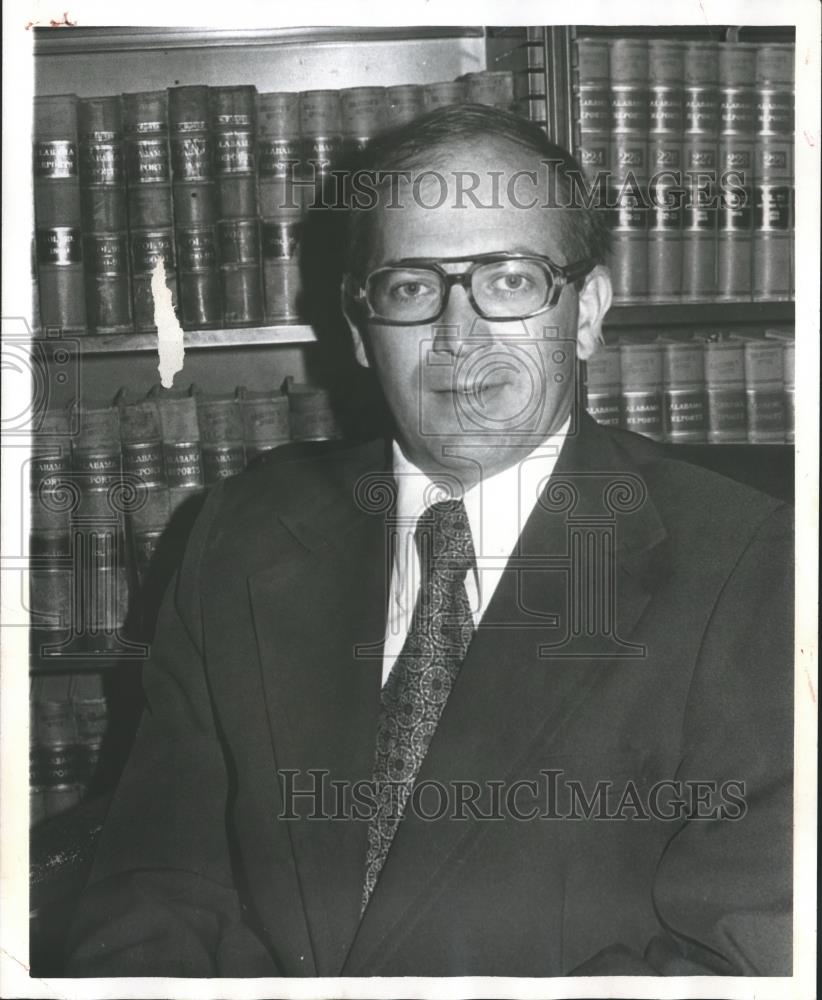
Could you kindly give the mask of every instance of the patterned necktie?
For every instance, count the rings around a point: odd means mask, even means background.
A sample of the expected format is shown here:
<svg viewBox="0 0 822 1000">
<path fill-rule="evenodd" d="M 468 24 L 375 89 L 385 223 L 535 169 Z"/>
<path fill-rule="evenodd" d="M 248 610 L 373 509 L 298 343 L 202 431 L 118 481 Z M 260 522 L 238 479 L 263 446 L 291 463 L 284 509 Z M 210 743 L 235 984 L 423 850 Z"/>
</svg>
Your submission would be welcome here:
<svg viewBox="0 0 822 1000">
<path fill-rule="evenodd" d="M 364 910 L 381 870 L 441 714 L 475 630 L 464 581 L 467 571 L 476 565 L 470 527 L 462 499 L 435 503 L 421 515 L 414 535 L 420 562 L 421 585 L 408 635 L 382 691 L 373 777 L 377 790 L 378 810 L 370 822 L 362 905 Z"/>
</svg>

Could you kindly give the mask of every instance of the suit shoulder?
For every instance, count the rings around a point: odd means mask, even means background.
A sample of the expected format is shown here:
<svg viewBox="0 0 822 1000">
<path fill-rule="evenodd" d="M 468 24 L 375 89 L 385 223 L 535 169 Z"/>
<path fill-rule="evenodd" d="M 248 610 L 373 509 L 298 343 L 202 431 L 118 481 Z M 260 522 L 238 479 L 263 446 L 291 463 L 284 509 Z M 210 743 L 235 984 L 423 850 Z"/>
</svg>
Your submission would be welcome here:
<svg viewBox="0 0 822 1000">
<path fill-rule="evenodd" d="M 776 534 L 784 540 L 791 537 L 793 509 L 789 504 L 726 475 L 672 454 L 672 450 L 640 436 L 624 431 L 613 431 L 611 436 L 616 448 L 623 450 L 642 474 L 651 497 L 670 532 L 702 547 L 719 551 L 746 546 L 754 536 Z"/>
<path fill-rule="evenodd" d="M 235 523 L 248 531 L 261 520 L 268 526 L 274 516 L 310 520 L 321 515 L 323 510 L 352 497 L 354 488 L 359 478 L 368 472 L 382 468 L 385 450 L 384 441 L 373 440 L 363 443 L 352 444 L 345 442 L 303 442 L 286 445 L 260 456 L 241 474 L 225 481 L 217 521 L 223 528 Z"/>
</svg>

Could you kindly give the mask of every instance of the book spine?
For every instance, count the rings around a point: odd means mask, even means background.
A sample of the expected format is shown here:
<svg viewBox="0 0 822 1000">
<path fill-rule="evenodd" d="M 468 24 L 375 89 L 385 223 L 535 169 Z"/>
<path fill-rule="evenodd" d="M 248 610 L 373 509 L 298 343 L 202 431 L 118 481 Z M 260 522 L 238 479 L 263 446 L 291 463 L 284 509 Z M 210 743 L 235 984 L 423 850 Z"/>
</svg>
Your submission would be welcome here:
<svg viewBox="0 0 822 1000">
<path fill-rule="evenodd" d="M 243 436 L 247 461 L 250 462 L 263 452 L 277 447 L 290 441 L 289 401 L 288 396 L 280 392 L 250 392 L 241 387 L 238 391 L 243 423 Z"/>
<path fill-rule="evenodd" d="M 475 103 L 499 108 L 505 110 L 511 110 L 514 105 L 514 81 L 513 72 L 509 70 L 486 70 L 467 74 L 467 99 L 469 103 Z"/>
<path fill-rule="evenodd" d="M 663 302 L 676 301 L 681 297 L 682 282 L 683 196 L 682 181 L 684 113 L 684 52 L 681 43 L 668 41 L 651 41 L 649 47 L 650 100 L 649 105 L 649 170 L 648 301 Z"/>
<path fill-rule="evenodd" d="M 79 176 L 77 128 L 77 96 L 71 95 L 35 98 L 33 158 L 36 259 L 37 257 L 41 326 L 45 328 L 84 332 L 87 323 L 81 231 L 81 210 Z"/>
<path fill-rule="evenodd" d="M 611 111 L 609 80 L 609 47 L 606 40 L 579 38 L 577 42 L 577 67 L 575 93 L 578 126 L 575 139 L 575 152 L 588 184 L 594 186 L 596 200 L 593 204 L 606 205 L 609 155 Z"/>
<path fill-rule="evenodd" d="M 302 199 L 294 183 L 300 162 L 300 142 L 299 95 L 291 93 L 270 93 L 259 96 L 259 190 L 261 221 L 261 244 L 266 323 L 294 322 L 299 318 L 298 303 L 300 292 L 299 242 Z"/>
<path fill-rule="evenodd" d="M 423 89 L 425 110 L 430 111 L 438 108 L 465 103 L 467 98 L 467 86 L 465 80 L 459 80 L 437 82 L 425 85 Z"/>
<path fill-rule="evenodd" d="M 723 44 L 720 48 L 719 70 L 720 74 L 720 210 L 718 224 L 718 298 L 725 301 L 750 300 L 752 291 L 752 240 L 754 185 L 754 131 L 756 104 L 754 86 L 755 50 L 740 44 Z"/>
<path fill-rule="evenodd" d="M 29 539 L 30 568 L 29 573 L 30 644 L 32 662 L 43 662 L 55 654 L 69 639 L 72 620 L 73 585 L 70 519 L 73 489 L 71 481 L 71 449 L 67 414 L 60 410 L 50 410 L 43 415 L 41 426 L 33 437 L 30 470 L 30 497 L 31 527 Z"/>
<path fill-rule="evenodd" d="M 351 87 L 340 90 L 341 127 L 343 139 L 343 155 L 355 154 L 364 150 L 372 138 L 387 126 L 387 99 L 384 87 Z"/>
<path fill-rule="evenodd" d="M 175 242 L 177 255 L 180 317 L 183 329 L 204 329 L 218 327 L 222 319 L 221 286 L 216 244 L 217 198 L 212 137 L 209 125 L 210 115 L 210 92 L 207 86 L 174 87 L 168 90 L 170 147 Z"/>
<path fill-rule="evenodd" d="M 177 295 L 173 230 L 170 162 L 166 91 L 122 94 L 128 191 L 130 260 L 132 275 L 133 310 L 135 329 L 139 332 L 156 330 L 151 280 L 158 261 L 163 260 L 167 284 L 175 304 Z"/>
<path fill-rule="evenodd" d="M 755 176 L 753 258 L 753 296 L 755 300 L 786 300 L 791 298 L 791 262 L 793 186 L 793 45 L 767 45 L 757 51 L 757 109 L 755 151 Z"/>
<path fill-rule="evenodd" d="M 610 203 L 613 207 L 611 274 L 615 300 L 625 302 L 647 299 L 648 290 L 647 218 L 648 214 L 648 45 L 644 40 L 618 39 L 610 43 L 610 85 L 611 107 L 610 150 Z"/>
<path fill-rule="evenodd" d="M 422 86 L 411 84 L 405 84 L 386 88 L 387 115 L 390 122 L 396 126 L 405 124 L 422 114 L 424 109 L 424 98 Z"/>
<path fill-rule="evenodd" d="M 586 410 L 600 424 L 617 427 L 621 425 L 621 380 L 620 349 L 618 345 L 610 345 L 599 349 L 586 363 Z"/>
<path fill-rule="evenodd" d="M 125 517 L 115 502 L 115 495 L 122 482 L 122 459 L 118 407 L 92 404 L 78 408 L 79 432 L 73 446 L 73 471 L 81 492 L 80 506 L 72 521 L 76 578 L 84 596 L 75 625 L 75 633 L 80 647 L 89 654 L 102 656 L 113 655 L 121 650 L 129 603 L 128 575 L 125 554 Z"/>
<path fill-rule="evenodd" d="M 701 43 L 688 43 L 685 48 L 684 70 L 685 76 L 685 112 L 683 162 L 686 197 L 683 226 L 682 294 L 685 299 L 693 301 L 710 300 L 717 296 L 717 210 L 719 151 L 718 145 L 719 127 L 719 54 L 717 42 Z"/>
<path fill-rule="evenodd" d="M 46 810 L 45 795 L 41 761 L 42 759 L 38 740 L 37 729 L 36 695 L 40 679 L 35 675 L 30 675 L 29 692 L 29 711 L 30 715 L 29 732 L 29 801 L 30 814 L 29 819 L 30 827 L 34 827 L 46 817 Z"/>
<path fill-rule="evenodd" d="M 160 413 L 155 399 L 120 404 L 120 421 L 124 472 L 140 481 L 142 494 L 128 518 L 128 524 L 135 569 L 140 582 L 144 583 L 148 575 L 157 546 L 170 518 L 169 491 L 166 476 Z"/>
<path fill-rule="evenodd" d="M 104 690 L 102 673 L 90 672 L 71 676 L 69 693 L 77 740 L 76 747 L 78 774 L 83 796 L 104 790 L 106 784 L 103 779 L 106 771 L 103 746 L 109 723 L 109 712 Z"/>
<path fill-rule="evenodd" d="M 80 144 L 80 186 L 83 232 L 83 253 L 85 264 L 86 304 L 90 331 L 97 333 L 119 333 L 132 331 L 131 287 L 128 260 L 128 222 L 120 98 L 115 96 L 80 100 L 78 109 Z"/>
<path fill-rule="evenodd" d="M 662 394 L 662 363 L 661 344 L 655 343 L 620 343 L 620 361 L 622 389 L 622 427 L 659 441 L 663 439 Z"/>
<path fill-rule="evenodd" d="M 747 406 L 748 441 L 753 444 L 768 443 L 783 443 L 785 439 L 784 349 L 782 344 L 769 340 L 751 339 L 744 341 L 745 386 Z"/>
<path fill-rule="evenodd" d="M 666 343 L 663 346 L 663 376 L 664 380 L 663 403 L 663 422 L 665 439 L 672 443 L 691 443 L 704 442 L 707 437 L 707 429 L 703 348 L 699 341 Z"/>
<path fill-rule="evenodd" d="M 170 510 L 172 514 L 180 504 L 203 489 L 204 481 L 200 435 L 195 398 L 190 395 L 174 395 L 161 391 L 156 396 L 162 428 L 165 474 L 169 489 Z"/>
<path fill-rule="evenodd" d="M 71 676 L 67 673 L 41 675 L 35 678 L 33 694 L 36 740 L 34 747 L 35 765 L 33 779 L 36 788 L 41 789 L 46 816 L 59 815 L 81 801 L 83 791 L 81 770 L 79 766 L 75 720 L 70 697 Z"/>
<path fill-rule="evenodd" d="M 334 90 L 312 90 L 299 93 L 300 132 L 303 152 L 302 179 L 306 186 L 302 188 L 305 208 L 325 205 L 324 197 L 331 180 L 331 171 L 341 157 L 343 145 L 342 134 L 342 116 L 339 92 Z M 308 193 L 313 187 L 313 194 Z"/>
<path fill-rule="evenodd" d="M 785 425 L 785 443 L 795 443 L 795 344 L 792 340 L 784 343 L 783 354 L 784 385 Z"/>
<path fill-rule="evenodd" d="M 242 417 L 239 402 L 234 395 L 228 396 L 208 397 L 202 394 L 197 397 L 197 411 L 200 433 L 204 481 L 207 486 L 241 472 L 245 466 Z"/>
<path fill-rule="evenodd" d="M 337 421 L 329 393 L 324 389 L 305 384 L 298 384 L 290 377 L 286 379 L 283 387 L 288 396 L 291 437 L 293 441 L 314 441 L 336 439 L 342 436 L 341 429 Z"/>
<path fill-rule="evenodd" d="M 264 314 L 260 246 L 260 225 L 257 186 L 256 109 L 256 89 L 251 86 L 211 88 L 211 119 L 214 147 L 218 197 L 217 247 L 220 270 L 223 308 L 222 324 L 228 328 L 262 323 Z"/>
<path fill-rule="evenodd" d="M 704 370 L 705 374 L 708 442 L 712 444 L 738 443 L 747 441 L 747 405 L 745 391 L 745 372 L 743 342 L 728 340 L 717 340 L 704 343 Z"/>
</svg>

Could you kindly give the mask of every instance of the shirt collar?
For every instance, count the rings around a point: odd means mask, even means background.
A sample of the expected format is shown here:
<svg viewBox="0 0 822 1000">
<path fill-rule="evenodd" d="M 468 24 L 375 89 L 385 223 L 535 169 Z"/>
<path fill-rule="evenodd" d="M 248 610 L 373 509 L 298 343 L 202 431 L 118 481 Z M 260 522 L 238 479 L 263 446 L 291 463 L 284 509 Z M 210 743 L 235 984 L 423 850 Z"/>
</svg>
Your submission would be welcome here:
<svg viewBox="0 0 822 1000">
<path fill-rule="evenodd" d="M 510 554 L 553 470 L 567 434 L 570 423 L 570 415 L 557 432 L 549 436 L 522 459 L 503 470 L 482 480 L 465 492 L 464 499 L 478 561 L 485 555 L 492 557 Z M 393 472 L 397 486 L 397 525 L 414 532 L 419 517 L 428 505 L 443 497 L 432 479 L 407 458 L 398 442 L 394 440 L 392 445 L 393 459 Z"/>
</svg>

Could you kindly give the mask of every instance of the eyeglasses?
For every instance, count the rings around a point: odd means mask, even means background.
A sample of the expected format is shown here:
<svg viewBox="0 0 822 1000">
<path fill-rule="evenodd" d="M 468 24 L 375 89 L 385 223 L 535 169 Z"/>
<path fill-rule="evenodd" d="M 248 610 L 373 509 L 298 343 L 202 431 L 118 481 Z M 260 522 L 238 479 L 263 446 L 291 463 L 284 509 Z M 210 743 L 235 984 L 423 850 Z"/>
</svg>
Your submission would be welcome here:
<svg viewBox="0 0 822 1000">
<path fill-rule="evenodd" d="M 586 276 L 595 267 L 595 261 L 587 259 L 565 266 L 558 265 L 545 256 L 498 252 L 472 256 L 449 258 L 408 258 L 370 272 L 362 285 L 351 275 L 345 275 L 344 290 L 353 302 L 366 305 L 368 318 L 389 325 L 415 325 L 436 321 L 446 310 L 452 285 L 461 284 L 476 314 L 487 320 L 500 322 L 530 318 L 555 307 L 564 287 Z M 447 273 L 441 264 L 470 263 L 463 272 Z"/>
</svg>

